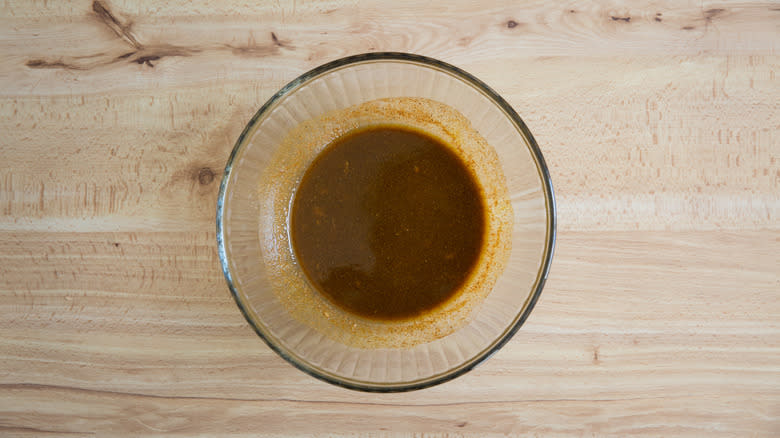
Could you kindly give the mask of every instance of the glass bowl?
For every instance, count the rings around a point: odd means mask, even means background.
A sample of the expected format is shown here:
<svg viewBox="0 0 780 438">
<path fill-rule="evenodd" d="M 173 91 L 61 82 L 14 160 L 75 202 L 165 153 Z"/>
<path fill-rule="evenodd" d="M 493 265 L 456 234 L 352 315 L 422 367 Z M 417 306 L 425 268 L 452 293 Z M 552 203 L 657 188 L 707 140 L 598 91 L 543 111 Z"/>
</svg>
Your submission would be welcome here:
<svg viewBox="0 0 780 438">
<path fill-rule="evenodd" d="M 549 173 L 539 148 L 525 124 L 505 100 L 480 80 L 458 68 L 434 59 L 405 53 L 370 53 L 343 58 L 318 67 L 293 80 L 268 100 L 251 119 L 239 138 L 228 160 L 220 188 L 217 206 L 217 230 L 218 252 L 226 280 L 239 308 L 259 336 L 279 355 L 304 372 L 335 385 L 363 391 L 386 392 L 414 390 L 438 384 L 464 374 L 494 353 L 515 334 L 531 312 L 542 290 L 552 259 L 555 237 L 555 204 Z M 258 188 L 258 177 L 268 171 L 284 172 L 288 169 L 269 169 L 287 133 L 303 122 L 329 112 L 385 97 L 423 97 L 446 104 L 462 113 L 495 150 L 503 170 L 513 211 L 511 247 L 506 266 L 487 297 L 472 313 L 468 322 L 444 337 L 409 347 L 385 348 L 361 348 L 341 343 L 293 317 L 279 301 L 263 260 L 269 246 L 261 244 L 270 213 L 266 208 L 268 194 Z M 289 245 L 280 244 L 272 251 L 291 251 Z"/>
</svg>

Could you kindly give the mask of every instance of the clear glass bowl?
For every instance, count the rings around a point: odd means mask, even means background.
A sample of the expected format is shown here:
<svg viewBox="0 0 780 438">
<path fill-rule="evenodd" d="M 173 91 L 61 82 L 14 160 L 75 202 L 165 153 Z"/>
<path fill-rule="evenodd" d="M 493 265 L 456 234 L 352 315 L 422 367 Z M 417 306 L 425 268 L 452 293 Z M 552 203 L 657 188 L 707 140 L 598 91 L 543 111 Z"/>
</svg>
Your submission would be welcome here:
<svg viewBox="0 0 780 438">
<path fill-rule="evenodd" d="M 357 390 L 384 392 L 414 390 L 438 384 L 463 374 L 487 358 L 509 340 L 528 317 L 542 290 L 551 262 L 555 238 L 555 204 L 549 173 L 539 148 L 525 124 L 505 100 L 484 83 L 462 70 L 443 62 L 422 56 L 400 53 L 372 53 L 343 58 L 313 69 L 289 83 L 260 108 L 240 136 L 226 165 L 217 203 L 217 235 L 219 256 L 228 285 L 241 311 L 260 337 L 278 354 L 304 372 L 333 384 Z M 506 268 L 487 297 L 477 309 L 468 323 L 445 337 L 409 348 L 367 349 L 341 344 L 291 317 L 279 301 L 266 275 L 260 241 L 264 219 L 271 213 L 262 209 L 264 193 L 258 189 L 258 176 L 264 172 L 286 134 L 301 123 L 324 113 L 384 97 L 424 97 L 444 103 L 461 112 L 496 151 L 503 169 L 514 213 L 512 248 Z"/>
</svg>

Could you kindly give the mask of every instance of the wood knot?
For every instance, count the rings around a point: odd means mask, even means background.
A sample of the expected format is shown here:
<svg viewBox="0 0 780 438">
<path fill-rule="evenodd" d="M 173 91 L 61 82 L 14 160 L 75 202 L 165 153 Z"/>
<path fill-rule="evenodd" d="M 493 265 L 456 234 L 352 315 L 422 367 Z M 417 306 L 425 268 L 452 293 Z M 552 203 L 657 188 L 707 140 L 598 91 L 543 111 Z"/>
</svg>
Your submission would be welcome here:
<svg viewBox="0 0 780 438">
<path fill-rule="evenodd" d="M 714 17 L 721 14 L 726 11 L 724 10 L 726 9 L 718 8 L 712 8 L 705 11 L 704 10 L 705 19 L 710 20 Z"/>
<path fill-rule="evenodd" d="M 213 182 L 215 178 L 215 174 L 214 171 L 207 167 L 203 167 L 198 172 L 197 177 L 199 184 L 203 185 L 207 185 Z"/>
<path fill-rule="evenodd" d="M 150 67 L 154 67 L 154 63 L 153 65 L 151 61 L 155 61 L 160 59 L 161 57 L 157 55 L 150 55 L 146 56 L 141 56 L 134 60 L 134 62 L 140 65 L 145 64 Z"/>
<path fill-rule="evenodd" d="M 513 20 L 508 20 L 506 23 L 506 27 L 510 29 L 515 28 L 519 23 Z"/>
</svg>

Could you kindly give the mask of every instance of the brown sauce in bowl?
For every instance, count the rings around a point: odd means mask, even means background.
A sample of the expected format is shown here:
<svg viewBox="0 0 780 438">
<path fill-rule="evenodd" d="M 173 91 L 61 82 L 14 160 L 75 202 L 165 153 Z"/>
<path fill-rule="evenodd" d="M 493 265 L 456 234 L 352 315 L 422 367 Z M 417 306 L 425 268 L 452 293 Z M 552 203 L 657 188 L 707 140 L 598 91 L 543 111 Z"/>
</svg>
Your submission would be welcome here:
<svg viewBox="0 0 780 438">
<path fill-rule="evenodd" d="M 479 258 L 485 236 L 485 208 L 481 190 L 469 168 L 453 150 L 441 141 L 419 130 L 398 125 L 375 125 L 354 130 L 338 138 L 320 152 L 304 174 L 293 199 L 290 221 L 290 236 L 295 257 L 313 286 L 337 306 L 358 316 L 381 320 L 395 320 L 415 317 L 440 305 L 455 295 L 468 278 Z"/>
</svg>

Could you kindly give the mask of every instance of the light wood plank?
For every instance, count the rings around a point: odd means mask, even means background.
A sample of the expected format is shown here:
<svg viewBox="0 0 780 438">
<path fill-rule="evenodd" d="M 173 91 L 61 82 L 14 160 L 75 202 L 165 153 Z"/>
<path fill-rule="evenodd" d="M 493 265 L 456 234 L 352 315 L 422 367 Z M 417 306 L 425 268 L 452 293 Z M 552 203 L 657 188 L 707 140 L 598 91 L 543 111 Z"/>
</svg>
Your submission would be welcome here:
<svg viewBox="0 0 780 438">
<path fill-rule="evenodd" d="M 780 224 L 780 204 L 776 195 L 780 184 L 780 130 L 777 70 L 780 57 L 730 56 L 720 57 L 551 58 L 533 61 L 511 82 L 501 82 L 501 71 L 511 71 L 512 64 L 496 61 L 497 70 L 483 77 L 508 97 L 535 134 L 551 168 L 560 211 L 560 229 L 684 230 L 707 229 L 777 229 Z M 261 81 L 180 88 L 153 95 L 132 93 L 12 98 L 0 99 L 0 127 L 6 134 L 0 141 L 0 160 L 16 164 L 0 169 L 0 221 L 6 229 L 25 230 L 157 230 L 174 231 L 193 226 L 202 231 L 213 231 L 216 194 L 224 163 L 240 132 L 256 110 L 282 83 Z M 91 171 L 76 175 L 73 168 L 89 161 Z M 580 70 L 576 82 L 570 79 L 575 68 Z"/>
</svg>

